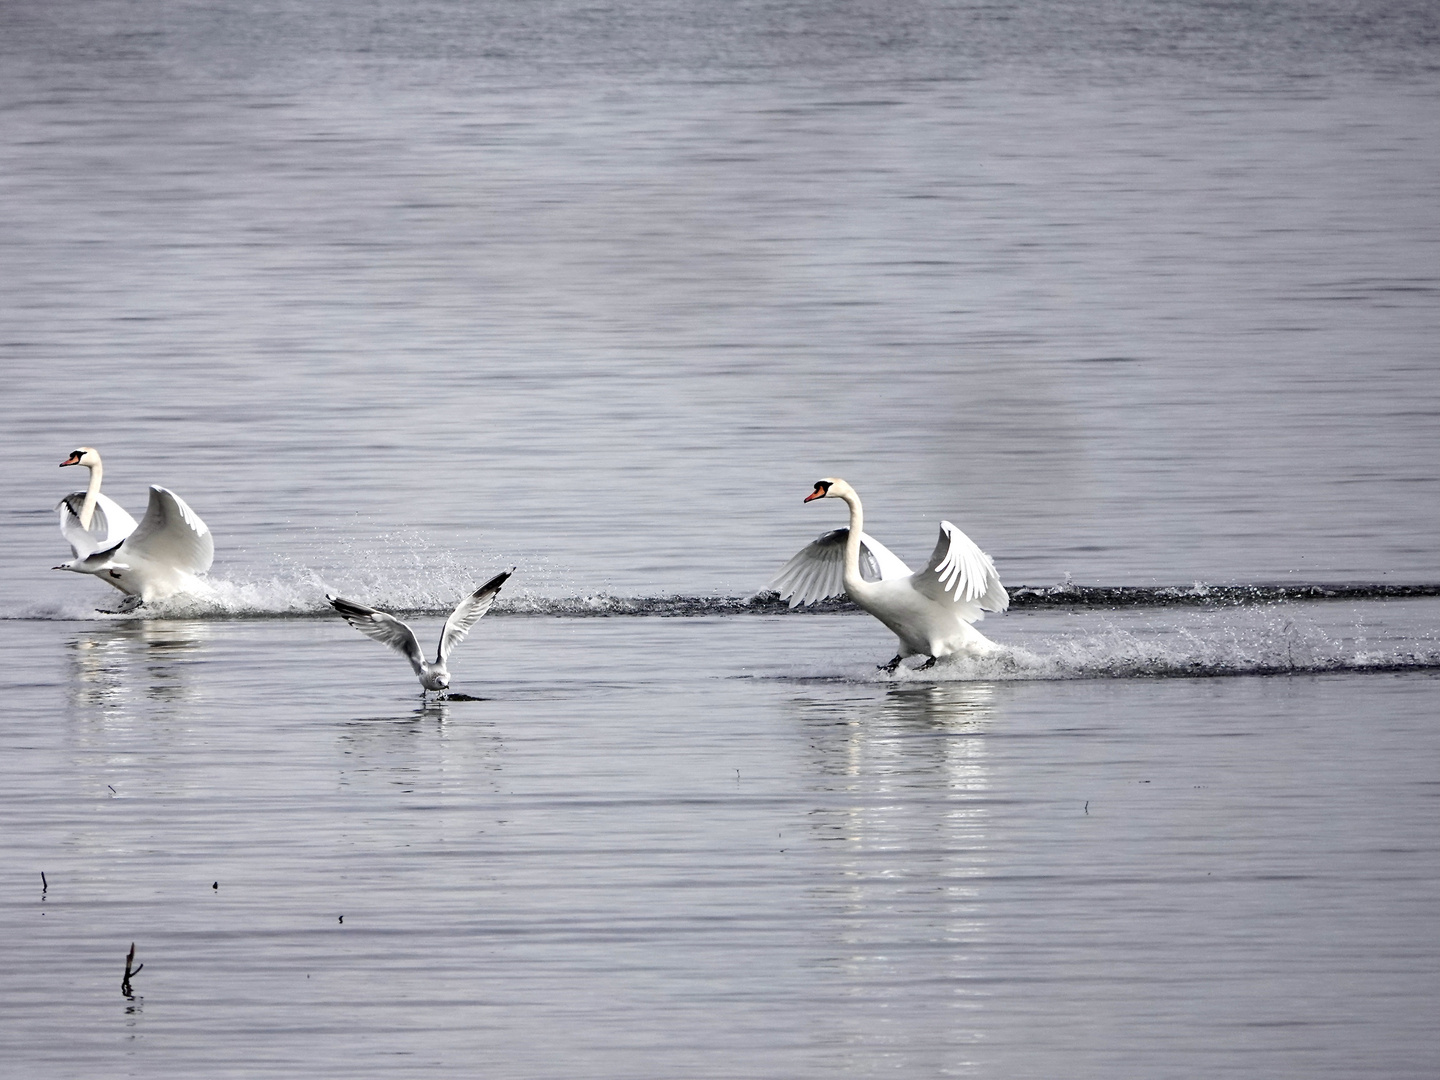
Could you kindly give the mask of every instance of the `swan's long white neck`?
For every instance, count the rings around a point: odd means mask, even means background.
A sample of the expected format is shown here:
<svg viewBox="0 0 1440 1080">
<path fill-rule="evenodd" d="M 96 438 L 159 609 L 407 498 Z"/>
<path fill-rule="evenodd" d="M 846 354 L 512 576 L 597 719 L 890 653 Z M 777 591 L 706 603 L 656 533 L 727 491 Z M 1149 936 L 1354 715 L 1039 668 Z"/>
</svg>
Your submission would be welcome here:
<svg viewBox="0 0 1440 1080">
<path fill-rule="evenodd" d="M 844 583 L 847 589 L 853 593 L 864 589 L 867 583 L 862 578 L 859 567 L 860 538 L 863 530 L 863 510 L 858 494 L 849 489 L 838 496 L 848 504 L 850 515 L 849 529 L 844 549 Z"/>
<path fill-rule="evenodd" d="M 103 473 L 102 464 L 97 460 L 95 464 L 87 466 L 90 470 L 90 477 L 85 497 L 79 517 L 81 528 L 89 531 L 95 505 L 99 494 Z"/>
</svg>

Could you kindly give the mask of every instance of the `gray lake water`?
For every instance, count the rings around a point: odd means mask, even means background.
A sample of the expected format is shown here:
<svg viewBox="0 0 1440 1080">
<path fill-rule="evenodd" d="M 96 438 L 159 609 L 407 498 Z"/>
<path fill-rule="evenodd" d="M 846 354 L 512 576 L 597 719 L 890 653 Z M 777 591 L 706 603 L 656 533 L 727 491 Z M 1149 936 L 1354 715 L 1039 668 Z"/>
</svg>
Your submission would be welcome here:
<svg viewBox="0 0 1440 1080">
<path fill-rule="evenodd" d="M 683 3 L 74 3 L 0 6 L 0 529 L 0 935 L 8 984 L 0 1056 L 14 1075 L 516 1076 L 1425 1077 L 1440 1072 L 1440 598 L 1440 558 L 1440 13 L 1420 3 Z M 787 614 L 750 601 L 782 562 L 842 515 L 800 500 L 819 476 L 845 476 L 866 499 L 867 529 L 915 565 L 948 517 L 991 553 L 1017 604 L 982 624 L 1001 657 L 884 677 L 894 639 L 860 613 Z M 152 482 L 182 493 L 217 537 L 206 593 L 119 618 L 103 583 L 48 569 L 68 556 L 51 508 L 85 479 L 55 466 L 79 444 L 105 454 L 105 491 L 137 514 Z M 325 591 L 415 615 L 426 641 L 462 592 L 512 564 L 517 574 L 453 660 L 455 700 L 424 702 L 405 664 L 327 613 Z M 1286 599 L 1305 583 L 1349 587 L 1341 600 Z M 146 968 L 119 993 L 129 943 Z M 1090 587 L 1129 586 L 1125 607 Z"/>
</svg>

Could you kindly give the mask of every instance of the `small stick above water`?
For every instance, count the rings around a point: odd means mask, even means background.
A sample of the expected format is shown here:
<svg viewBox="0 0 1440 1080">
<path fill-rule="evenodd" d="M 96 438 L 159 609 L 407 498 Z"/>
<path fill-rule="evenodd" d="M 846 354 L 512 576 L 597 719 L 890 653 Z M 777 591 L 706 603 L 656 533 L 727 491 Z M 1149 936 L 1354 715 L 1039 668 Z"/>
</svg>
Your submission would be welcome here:
<svg viewBox="0 0 1440 1080">
<path fill-rule="evenodd" d="M 121 986 L 122 995 L 128 998 L 133 997 L 130 981 L 133 975 L 137 975 L 143 968 L 143 963 L 132 968 L 135 954 L 135 943 L 132 942 L 126 961 L 125 971 Z"/>
</svg>

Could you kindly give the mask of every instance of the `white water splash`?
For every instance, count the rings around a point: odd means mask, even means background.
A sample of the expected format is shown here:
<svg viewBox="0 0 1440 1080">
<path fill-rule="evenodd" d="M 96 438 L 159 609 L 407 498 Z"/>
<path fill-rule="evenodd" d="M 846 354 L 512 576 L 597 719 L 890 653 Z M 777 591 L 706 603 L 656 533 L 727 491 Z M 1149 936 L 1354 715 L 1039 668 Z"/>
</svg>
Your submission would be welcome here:
<svg viewBox="0 0 1440 1080">
<path fill-rule="evenodd" d="M 902 668 L 892 675 L 867 674 L 864 681 L 932 682 L 1161 677 L 1201 677 L 1369 670 L 1418 670 L 1440 668 L 1440 643 L 1432 630 L 1391 626 L 1378 629 L 1359 623 L 1342 628 L 1317 621 L 1323 611 L 1300 612 L 1286 604 L 1255 611 L 1227 611 L 1192 616 L 1193 625 L 1154 624 L 1138 627 L 1108 626 L 1099 631 L 1073 635 L 1048 635 L 1023 646 L 1006 644 L 993 657 L 950 657 L 925 670 Z"/>
</svg>

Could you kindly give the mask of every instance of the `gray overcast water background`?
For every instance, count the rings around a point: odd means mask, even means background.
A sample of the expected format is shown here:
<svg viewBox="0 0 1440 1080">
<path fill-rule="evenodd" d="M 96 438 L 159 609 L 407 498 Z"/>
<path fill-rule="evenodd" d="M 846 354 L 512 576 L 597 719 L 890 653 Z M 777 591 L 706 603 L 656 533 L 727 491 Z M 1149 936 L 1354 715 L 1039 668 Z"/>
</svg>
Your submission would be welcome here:
<svg viewBox="0 0 1440 1080">
<path fill-rule="evenodd" d="M 1425 2 L 780 3 L 96 2 L 0 3 L 0 528 L 0 930 L 7 981 L 0 1059 L 24 1076 L 982 1077 L 1425 1077 L 1440 1073 L 1440 598 L 1394 589 L 1440 583 L 1440 10 Z M 915 565 L 948 517 L 993 555 L 1018 604 L 982 623 L 1002 657 L 883 677 L 889 632 L 852 612 L 789 615 L 747 602 L 794 551 L 844 517 L 800 500 L 820 476 L 845 476 L 866 498 L 867 529 Z M 68 556 L 51 508 L 85 479 L 55 467 L 78 444 L 105 454 L 105 491 L 138 514 L 150 482 L 182 493 L 217 536 L 207 594 L 117 618 L 112 589 L 48 568 Z M 511 564 L 517 574 L 453 660 L 455 700 L 423 703 L 405 664 L 325 612 L 325 591 L 418 614 L 426 641 L 462 592 Z M 1295 602 L 1273 587 L 1353 585 L 1345 599 Z M 118 989 L 130 941 L 145 965 L 128 999 Z M 1114 608 L 1089 586 L 1130 586 L 1137 604 Z M 1217 586 L 1265 585 L 1244 605 Z"/>
</svg>

